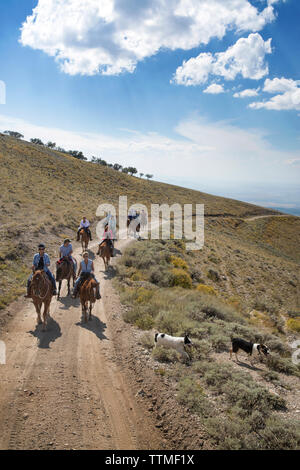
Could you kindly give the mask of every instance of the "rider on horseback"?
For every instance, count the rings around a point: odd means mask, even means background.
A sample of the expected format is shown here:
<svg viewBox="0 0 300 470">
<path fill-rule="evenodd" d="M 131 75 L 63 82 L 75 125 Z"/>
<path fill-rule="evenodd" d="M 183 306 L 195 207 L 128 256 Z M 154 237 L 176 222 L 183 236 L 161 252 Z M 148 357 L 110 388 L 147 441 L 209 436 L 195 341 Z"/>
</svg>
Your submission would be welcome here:
<svg viewBox="0 0 300 470">
<path fill-rule="evenodd" d="M 53 295 L 56 295 L 56 282 L 54 277 L 49 268 L 50 264 L 50 260 L 49 256 L 45 251 L 45 245 L 41 243 L 38 247 L 38 253 L 35 254 L 33 260 L 32 270 L 33 272 L 28 279 L 27 284 L 27 293 L 24 298 L 30 298 L 31 296 L 30 288 L 31 282 L 33 275 L 34 272 L 38 270 L 42 270 L 46 273 L 52 284 L 53 288 Z"/>
<path fill-rule="evenodd" d="M 87 275 L 87 273 L 95 280 L 97 284 L 96 291 L 96 297 L 97 299 L 101 299 L 100 290 L 100 285 L 94 274 L 94 265 L 93 260 L 89 259 L 88 254 L 88 252 L 84 252 L 83 255 L 83 260 L 81 261 L 77 279 L 75 283 L 73 291 L 72 298 L 76 298 L 80 286 L 81 286 Z"/>
<path fill-rule="evenodd" d="M 79 241 L 79 236 L 80 230 L 84 229 L 87 233 L 91 241 L 92 241 L 92 239 L 91 232 L 89 226 L 90 228 L 90 223 L 86 217 L 84 215 L 83 218 L 80 223 L 80 225 L 77 232 L 77 241 Z"/>
<path fill-rule="evenodd" d="M 102 241 L 101 241 L 99 246 L 101 246 L 105 240 L 108 240 L 108 242 L 110 246 L 111 251 L 111 255 L 113 258 L 114 254 L 114 244 L 115 236 L 112 230 L 109 226 L 110 225 L 106 224 L 102 238 Z"/>
<path fill-rule="evenodd" d="M 72 263 L 74 273 L 76 276 L 76 261 L 72 256 L 73 250 L 72 245 L 70 241 L 70 239 L 66 238 L 63 243 L 60 247 L 60 259 L 58 263 L 61 263 L 63 259 L 67 259 L 70 263 Z"/>
</svg>

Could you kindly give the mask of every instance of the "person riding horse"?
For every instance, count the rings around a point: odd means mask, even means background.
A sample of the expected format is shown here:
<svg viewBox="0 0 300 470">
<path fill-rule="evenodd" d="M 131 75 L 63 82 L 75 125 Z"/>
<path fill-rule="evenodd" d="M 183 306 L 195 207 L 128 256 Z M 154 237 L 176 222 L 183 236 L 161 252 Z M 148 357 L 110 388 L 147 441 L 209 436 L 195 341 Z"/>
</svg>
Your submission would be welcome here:
<svg viewBox="0 0 300 470">
<path fill-rule="evenodd" d="M 114 254 L 114 245 L 115 235 L 112 230 L 109 226 L 110 225 L 106 224 L 102 238 L 102 240 L 99 245 L 100 247 L 106 239 L 108 242 L 110 246 L 111 251 L 111 255 L 113 258 Z"/>
<path fill-rule="evenodd" d="M 79 241 L 79 235 L 81 230 L 84 229 L 87 233 L 91 241 L 92 241 L 92 237 L 91 232 L 89 226 L 90 228 L 90 223 L 86 217 L 84 215 L 83 218 L 80 223 L 80 225 L 77 232 L 77 241 Z"/>
<path fill-rule="evenodd" d="M 80 264 L 77 280 L 76 280 L 73 291 L 72 298 L 76 298 L 79 289 L 82 284 L 88 275 L 93 278 L 96 282 L 97 283 L 96 290 L 96 297 L 97 299 L 101 299 L 100 290 L 100 284 L 98 280 L 96 278 L 94 274 L 94 265 L 93 260 L 89 259 L 88 254 L 88 252 L 84 252 L 83 255 L 83 259 Z"/>
<path fill-rule="evenodd" d="M 69 261 L 72 265 L 73 267 L 73 271 L 76 277 L 76 270 L 77 266 L 76 265 L 76 261 L 72 256 L 73 250 L 72 245 L 70 239 L 66 238 L 63 243 L 60 247 L 59 252 L 60 259 L 59 259 L 58 263 L 61 263 L 63 259 L 65 259 Z"/>
<path fill-rule="evenodd" d="M 45 252 L 45 245 L 41 243 L 41 244 L 38 245 L 38 251 L 39 252 L 34 255 L 32 268 L 32 273 L 28 279 L 27 284 L 27 293 L 24 298 L 30 298 L 31 294 L 30 290 L 31 282 L 34 272 L 38 270 L 42 270 L 46 273 L 52 284 L 53 288 L 53 295 L 56 295 L 56 282 L 54 277 L 49 268 L 50 264 L 50 259 L 49 255 Z"/>
</svg>

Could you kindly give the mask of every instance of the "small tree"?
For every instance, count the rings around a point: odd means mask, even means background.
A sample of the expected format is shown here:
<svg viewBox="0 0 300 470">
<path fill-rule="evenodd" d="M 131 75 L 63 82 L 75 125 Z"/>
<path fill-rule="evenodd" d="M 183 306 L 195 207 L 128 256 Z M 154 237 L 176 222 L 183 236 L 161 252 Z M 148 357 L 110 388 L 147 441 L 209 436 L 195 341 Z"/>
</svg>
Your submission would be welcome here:
<svg viewBox="0 0 300 470">
<path fill-rule="evenodd" d="M 116 162 L 113 166 L 113 168 L 117 171 L 121 170 L 122 169 L 122 165 L 121 165 L 117 163 Z"/>
<path fill-rule="evenodd" d="M 68 153 L 75 158 L 79 159 L 80 160 L 87 160 L 87 159 L 83 154 L 81 151 L 69 150 Z"/>
<path fill-rule="evenodd" d="M 128 171 L 130 174 L 132 176 L 138 172 L 138 170 L 134 167 L 128 167 Z"/>
<path fill-rule="evenodd" d="M 122 172 L 128 174 L 129 172 L 129 168 L 125 167 L 123 167 L 122 170 Z"/>
<path fill-rule="evenodd" d="M 142 178 L 144 175 L 144 173 L 139 173 L 140 178 Z"/>
<path fill-rule="evenodd" d="M 29 140 L 34 144 L 35 144 L 39 145 L 44 146 L 44 143 L 38 138 L 33 138 Z"/>
<path fill-rule="evenodd" d="M 154 175 L 149 174 L 147 174 L 145 175 L 148 180 L 149 180 L 154 177 L 152 176 Z"/>
<path fill-rule="evenodd" d="M 19 132 L 6 130 L 5 132 L 4 130 L 4 134 L 6 134 L 12 137 L 19 139 L 24 138 L 24 136 L 20 133 Z"/>
<path fill-rule="evenodd" d="M 47 143 L 47 147 L 51 148 L 52 149 L 56 147 L 56 143 L 50 141 Z"/>
</svg>

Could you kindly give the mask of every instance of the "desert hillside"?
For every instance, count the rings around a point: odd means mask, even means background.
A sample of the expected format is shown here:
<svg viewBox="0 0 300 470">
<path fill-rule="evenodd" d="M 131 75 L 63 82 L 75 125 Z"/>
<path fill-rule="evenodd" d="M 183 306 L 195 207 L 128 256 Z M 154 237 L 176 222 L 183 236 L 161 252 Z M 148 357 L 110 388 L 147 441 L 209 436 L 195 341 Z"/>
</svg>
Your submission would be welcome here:
<svg viewBox="0 0 300 470">
<path fill-rule="evenodd" d="M 95 212 L 98 205 L 104 202 L 117 203 L 120 195 L 127 195 L 129 203 L 138 202 L 147 204 L 154 203 L 205 203 L 205 213 L 213 225 L 216 216 L 216 224 L 220 223 L 220 217 L 232 218 L 243 218 L 275 213 L 275 212 L 253 205 L 175 186 L 145 180 L 118 172 L 110 168 L 96 164 L 82 161 L 70 156 L 39 145 L 26 142 L 0 134 L 0 177 L 1 191 L 0 202 L 1 206 L 0 271 L 1 275 L 0 298 L 0 308 L 5 306 L 14 298 L 22 292 L 32 254 L 39 240 L 46 242 L 49 255 L 57 255 L 57 248 L 65 235 L 74 237 L 74 232 L 84 212 L 91 221 L 95 220 Z M 290 234 L 297 234 L 299 219 L 291 217 Z M 278 225 L 277 230 L 279 239 L 283 240 L 283 226 Z M 295 240 L 295 250 L 300 247 Z M 293 248 L 292 257 L 296 254 Z"/>
<path fill-rule="evenodd" d="M 148 448 L 181 449 L 294 449 L 299 447 L 297 424 L 300 410 L 299 389 L 299 367 L 291 361 L 291 343 L 300 338 L 299 304 L 300 219 L 253 205 L 174 186 L 141 179 L 37 145 L 0 135 L 1 230 L 0 247 L 0 333 L 6 337 L 9 359 L 0 399 L 0 448 Z M 84 213 L 94 223 L 97 205 L 104 202 L 117 203 L 120 195 L 127 195 L 129 203 L 205 203 L 205 242 L 203 250 L 188 252 L 184 240 L 142 240 L 136 243 L 120 239 L 116 244 L 117 255 L 108 271 L 104 271 L 102 261 L 94 255 L 98 241 L 92 241 L 90 249 L 101 284 L 102 300 L 96 304 L 91 322 L 87 325 L 80 321 L 80 304 L 67 296 L 64 287 L 61 301 L 53 300 L 47 333 L 33 328 L 35 313 L 32 305 L 21 298 L 11 303 L 24 292 L 33 253 L 39 241 L 45 242 L 53 263 L 63 238 L 67 235 L 74 240 L 78 223 Z M 243 360 L 239 363 L 229 360 L 230 339 L 235 336 L 268 344 L 273 354 L 262 363 Z M 178 336 L 188 332 L 192 339 L 191 363 L 185 363 L 176 352 L 153 346 L 155 330 Z M 81 249 L 75 242 L 75 255 L 79 260 Z M 63 419 L 57 419 L 58 404 L 63 412 Z M 47 397 L 47 412 L 40 405 Z"/>
</svg>

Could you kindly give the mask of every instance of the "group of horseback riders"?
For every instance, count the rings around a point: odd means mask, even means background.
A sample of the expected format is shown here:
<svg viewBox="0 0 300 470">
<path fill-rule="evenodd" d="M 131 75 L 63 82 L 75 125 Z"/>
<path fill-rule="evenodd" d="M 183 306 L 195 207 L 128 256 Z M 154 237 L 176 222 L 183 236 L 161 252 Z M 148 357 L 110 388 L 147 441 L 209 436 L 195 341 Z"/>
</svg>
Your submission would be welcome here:
<svg viewBox="0 0 300 470">
<path fill-rule="evenodd" d="M 89 277 L 95 280 L 96 284 L 96 299 L 100 299 L 100 283 L 96 278 L 94 272 L 94 264 L 93 260 L 89 258 L 89 254 L 86 250 L 83 254 L 83 258 L 80 263 L 78 272 L 76 277 L 77 263 L 73 256 L 73 247 L 69 238 L 65 238 L 63 243 L 59 249 L 59 259 L 56 264 L 58 269 L 63 263 L 68 263 L 69 267 L 70 277 L 77 278 L 73 290 L 72 299 L 77 297 L 80 286 L 83 281 Z M 32 273 L 28 279 L 27 284 L 27 293 L 24 298 L 31 298 L 31 283 L 33 276 L 36 271 L 44 271 L 51 282 L 53 290 L 51 295 L 57 295 L 56 280 L 50 269 L 50 258 L 46 251 L 46 246 L 41 242 L 38 246 L 38 252 L 34 255 L 32 267 Z M 115 230 L 115 222 L 114 217 L 110 216 L 104 230 L 102 240 L 99 246 L 101 246 L 106 239 L 111 250 L 111 256 L 113 256 L 114 242 L 116 237 Z M 77 241 L 79 241 L 80 232 L 83 230 L 88 234 L 90 241 L 92 238 L 90 228 L 90 223 L 86 217 L 84 216 L 81 221 L 77 233 Z"/>
</svg>

